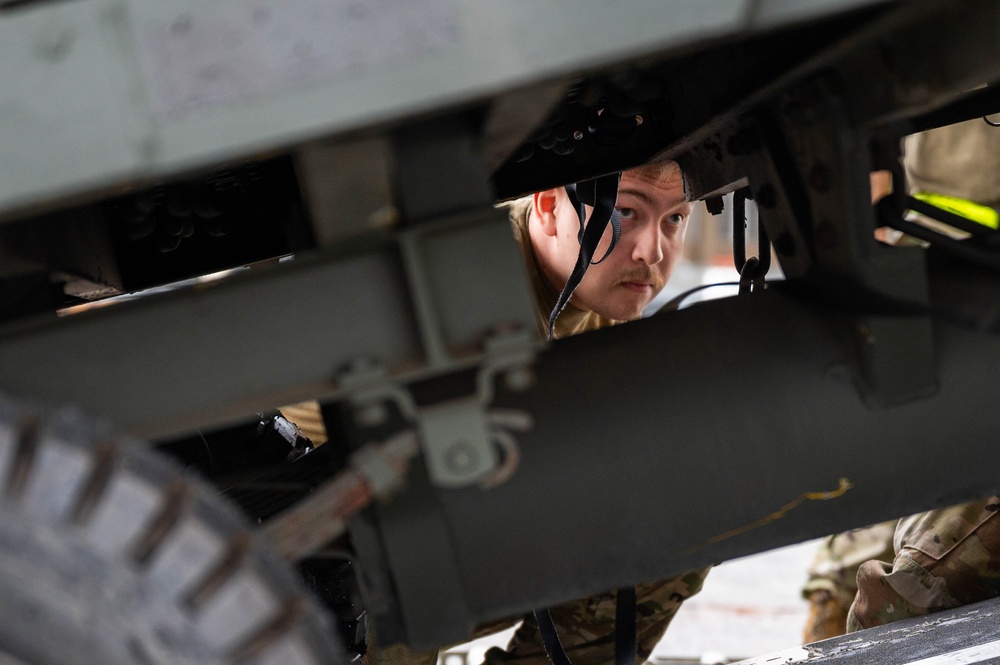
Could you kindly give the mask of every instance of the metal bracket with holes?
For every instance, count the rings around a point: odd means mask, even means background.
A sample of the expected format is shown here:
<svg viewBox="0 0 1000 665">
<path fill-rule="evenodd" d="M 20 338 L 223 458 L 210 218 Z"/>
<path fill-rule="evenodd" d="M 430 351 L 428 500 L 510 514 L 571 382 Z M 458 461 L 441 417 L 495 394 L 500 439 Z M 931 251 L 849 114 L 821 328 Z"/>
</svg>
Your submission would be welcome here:
<svg viewBox="0 0 1000 665">
<path fill-rule="evenodd" d="M 534 360 L 537 337 L 525 331 L 503 331 L 489 335 L 483 345 L 487 355 L 476 373 L 476 389 L 474 394 L 419 408 L 411 393 L 388 374 L 384 367 L 372 362 L 358 361 L 340 376 L 340 384 L 348 393 L 356 424 L 364 429 L 384 424 L 388 416 L 386 402 L 395 405 L 404 419 L 416 427 L 431 482 L 437 486 L 453 488 L 477 484 L 492 488 L 513 474 L 519 457 L 515 440 L 508 430 L 527 430 L 531 425 L 530 415 L 518 412 L 493 413 L 489 409 L 494 393 L 494 383 L 499 377 L 511 391 L 528 389 L 535 382 L 531 364 Z"/>
<path fill-rule="evenodd" d="M 493 398 L 494 379 L 501 375 L 508 388 L 517 391 L 530 387 L 535 382 L 530 364 L 533 360 L 533 338 L 524 332 L 494 334 L 486 341 L 487 357 L 477 372 L 477 390 L 475 395 L 422 409 L 418 413 L 418 428 L 430 479 L 436 485 L 443 487 L 459 487 L 478 483 L 488 488 L 502 482 L 512 474 L 519 458 L 515 440 L 503 429 L 502 425 L 512 426 L 511 420 L 504 420 L 488 410 Z M 513 426 L 522 431 L 532 426 L 529 414 L 522 414 L 522 420 Z"/>
</svg>

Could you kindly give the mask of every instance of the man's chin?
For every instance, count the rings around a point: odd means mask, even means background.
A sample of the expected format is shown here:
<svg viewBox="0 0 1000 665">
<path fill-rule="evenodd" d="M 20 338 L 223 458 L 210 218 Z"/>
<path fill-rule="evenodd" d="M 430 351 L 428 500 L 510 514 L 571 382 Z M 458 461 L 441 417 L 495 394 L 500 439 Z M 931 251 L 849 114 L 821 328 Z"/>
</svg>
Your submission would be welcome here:
<svg viewBox="0 0 1000 665">
<path fill-rule="evenodd" d="M 590 311 L 605 318 L 620 321 L 628 321 L 640 319 L 643 312 L 656 294 L 638 294 L 620 287 L 611 289 L 600 297 L 587 299 L 581 302 L 577 301 L 573 302 L 576 307 Z"/>
<path fill-rule="evenodd" d="M 619 321 L 631 321 L 640 319 L 645 308 L 648 302 L 639 307 L 623 308 L 609 308 L 595 312 L 604 317 Z"/>
</svg>

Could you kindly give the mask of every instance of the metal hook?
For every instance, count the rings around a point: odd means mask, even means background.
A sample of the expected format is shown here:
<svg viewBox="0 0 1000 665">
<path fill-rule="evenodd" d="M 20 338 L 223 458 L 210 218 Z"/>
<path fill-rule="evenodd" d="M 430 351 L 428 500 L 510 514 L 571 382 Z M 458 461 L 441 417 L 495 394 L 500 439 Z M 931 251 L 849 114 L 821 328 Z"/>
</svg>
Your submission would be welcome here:
<svg viewBox="0 0 1000 665">
<path fill-rule="evenodd" d="M 755 290 L 764 284 L 764 278 L 769 269 L 771 260 L 769 239 L 765 228 L 758 219 L 757 227 L 758 255 L 748 259 L 746 255 L 746 201 L 751 199 L 751 193 L 749 188 L 743 188 L 734 192 L 733 203 L 733 242 L 734 264 L 740 275 L 740 293 L 749 293 L 751 282 Z"/>
</svg>

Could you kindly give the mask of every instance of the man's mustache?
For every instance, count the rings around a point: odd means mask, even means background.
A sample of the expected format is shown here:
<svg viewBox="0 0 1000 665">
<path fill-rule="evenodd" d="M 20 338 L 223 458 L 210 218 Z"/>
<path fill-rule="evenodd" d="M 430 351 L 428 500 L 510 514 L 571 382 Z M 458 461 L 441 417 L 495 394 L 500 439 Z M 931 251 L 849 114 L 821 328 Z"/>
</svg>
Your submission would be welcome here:
<svg viewBox="0 0 1000 665">
<path fill-rule="evenodd" d="M 661 275 L 649 268 L 644 268 L 638 267 L 627 270 L 619 276 L 618 283 L 622 284 L 630 282 L 635 282 L 651 284 L 655 290 L 661 290 L 665 285 L 665 280 Z"/>
</svg>

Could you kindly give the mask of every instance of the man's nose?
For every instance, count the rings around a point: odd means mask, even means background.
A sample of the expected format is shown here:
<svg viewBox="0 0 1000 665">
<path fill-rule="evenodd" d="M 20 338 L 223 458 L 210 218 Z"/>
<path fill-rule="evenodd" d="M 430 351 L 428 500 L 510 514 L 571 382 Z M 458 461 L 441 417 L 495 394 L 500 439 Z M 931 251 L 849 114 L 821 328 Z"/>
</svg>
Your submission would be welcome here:
<svg viewBox="0 0 1000 665">
<path fill-rule="evenodd" d="M 633 260 L 645 262 L 649 265 L 654 265 L 660 262 L 663 258 L 662 238 L 659 226 L 658 224 L 650 223 L 645 225 L 640 229 L 636 230 L 637 235 L 633 249 Z"/>
</svg>

